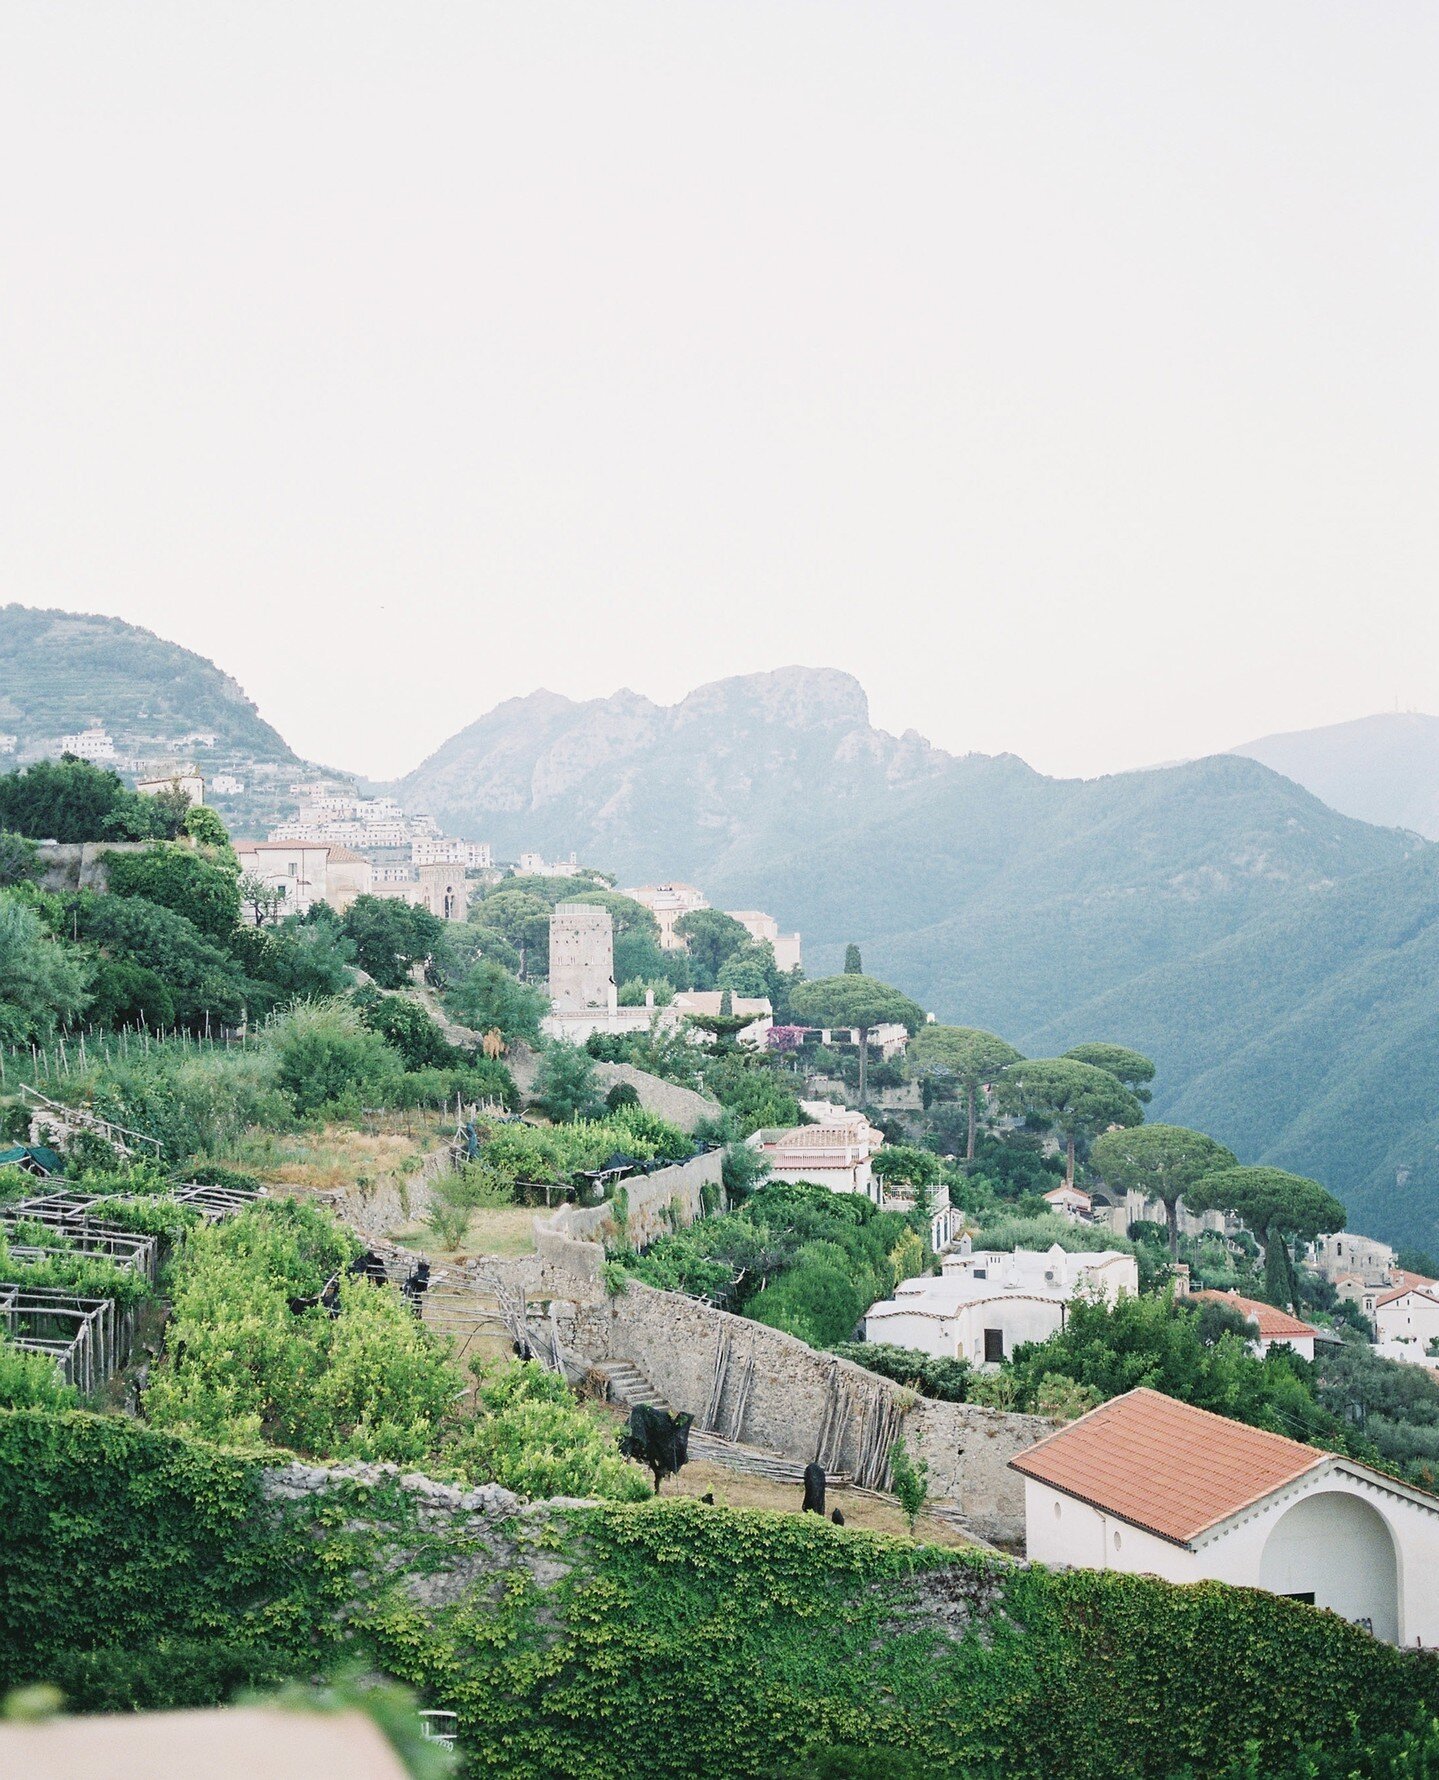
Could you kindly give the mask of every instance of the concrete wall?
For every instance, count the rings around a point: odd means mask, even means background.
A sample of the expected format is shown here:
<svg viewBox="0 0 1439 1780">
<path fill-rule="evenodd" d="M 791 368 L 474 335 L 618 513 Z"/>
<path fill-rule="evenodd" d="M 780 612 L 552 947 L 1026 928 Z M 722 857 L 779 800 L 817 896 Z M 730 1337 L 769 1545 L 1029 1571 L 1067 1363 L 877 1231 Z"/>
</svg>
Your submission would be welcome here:
<svg viewBox="0 0 1439 1780">
<path fill-rule="evenodd" d="M 627 1360 L 647 1376 L 671 1407 L 705 1421 L 722 1347 L 728 1351 L 724 1385 L 711 1427 L 721 1434 L 807 1464 L 828 1448 L 830 1469 L 855 1474 L 878 1419 L 894 1414 L 907 1441 L 930 1468 L 930 1495 L 957 1502 L 982 1537 L 1016 1541 L 1023 1535 L 1023 1486 L 1007 1461 L 1054 1429 L 1045 1418 L 1007 1414 L 971 1405 L 917 1400 L 898 1385 L 781 1332 L 690 1298 L 630 1281 L 623 1292 L 602 1302 L 573 1306 L 567 1331 L 569 1344 L 590 1363 L 607 1358 Z"/>
<path fill-rule="evenodd" d="M 108 874 L 104 863 L 105 855 L 112 853 L 141 853 L 154 843 L 148 842 L 88 842 L 84 843 L 42 843 L 37 850 L 42 870 L 41 887 L 48 891 L 60 892 L 89 889 L 104 893 L 108 886 Z"/>
</svg>

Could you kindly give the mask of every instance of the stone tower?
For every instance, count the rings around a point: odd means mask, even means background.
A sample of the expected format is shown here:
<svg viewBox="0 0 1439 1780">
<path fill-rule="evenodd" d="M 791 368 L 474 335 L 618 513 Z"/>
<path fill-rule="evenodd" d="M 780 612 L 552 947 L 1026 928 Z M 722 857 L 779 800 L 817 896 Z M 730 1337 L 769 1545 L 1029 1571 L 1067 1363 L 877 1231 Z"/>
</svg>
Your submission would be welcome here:
<svg viewBox="0 0 1439 1780">
<path fill-rule="evenodd" d="M 560 903 L 554 908 L 550 928 L 550 960 L 549 983 L 552 1007 L 557 1012 L 575 1012 L 588 1009 L 614 1009 L 617 1004 L 613 957 L 613 927 L 609 911 L 599 906 L 582 903 Z"/>
</svg>

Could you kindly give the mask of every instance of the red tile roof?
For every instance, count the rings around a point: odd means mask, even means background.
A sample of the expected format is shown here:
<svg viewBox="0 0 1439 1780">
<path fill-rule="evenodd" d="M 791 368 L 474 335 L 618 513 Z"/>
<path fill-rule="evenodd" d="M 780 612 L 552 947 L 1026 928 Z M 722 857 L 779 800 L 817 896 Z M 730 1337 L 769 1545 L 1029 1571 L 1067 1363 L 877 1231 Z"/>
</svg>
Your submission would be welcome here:
<svg viewBox="0 0 1439 1780">
<path fill-rule="evenodd" d="M 1330 1458 L 1329 1453 L 1188 1405 L 1142 1387 L 1107 1402 L 1009 1461 L 1014 1470 L 1175 1544 L 1186 1545 L 1206 1529 L 1258 1501 Z"/>
<path fill-rule="evenodd" d="M 1257 1325 L 1260 1338 L 1268 1340 L 1281 1340 L 1293 1336 L 1312 1336 L 1317 1333 L 1313 1326 L 1270 1304 L 1229 1292 L 1212 1289 L 1201 1289 L 1190 1293 L 1191 1299 L 1211 1301 L 1223 1304 Z"/>
</svg>

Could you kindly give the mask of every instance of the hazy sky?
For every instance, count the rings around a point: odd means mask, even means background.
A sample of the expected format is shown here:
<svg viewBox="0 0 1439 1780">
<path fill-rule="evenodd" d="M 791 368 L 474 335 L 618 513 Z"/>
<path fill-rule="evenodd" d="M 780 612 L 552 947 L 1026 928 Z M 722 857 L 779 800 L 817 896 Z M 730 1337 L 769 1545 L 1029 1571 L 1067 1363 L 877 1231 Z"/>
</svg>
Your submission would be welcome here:
<svg viewBox="0 0 1439 1780">
<path fill-rule="evenodd" d="M 916 727 L 951 749 L 1015 750 L 1045 771 L 1090 773 L 1208 751 L 1264 733 L 1405 705 L 1439 710 L 1436 496 L 1439 10 L 1428 0 L 1092 0 L 463 3 L 6 3 L 0 11 L 0 598 L 122 615 L 216 658 L 302 752 L 377 775 L 401 770 L 499 699 L 543 685 L 581 697 L 628 685 L 667 702 L 705 679 L 798 661 L 854 671 L 886 728 Z"/>
</svg>

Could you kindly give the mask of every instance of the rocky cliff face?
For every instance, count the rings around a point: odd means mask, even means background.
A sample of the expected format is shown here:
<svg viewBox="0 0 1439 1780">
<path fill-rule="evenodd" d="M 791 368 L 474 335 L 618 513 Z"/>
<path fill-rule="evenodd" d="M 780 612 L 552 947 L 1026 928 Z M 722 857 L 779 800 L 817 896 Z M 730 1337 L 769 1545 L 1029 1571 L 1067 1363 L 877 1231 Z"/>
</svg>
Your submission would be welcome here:
<svg viewBox="0 0 1439 1780">
<path fill-rule="evenodd" d="M 506 702 L 449 741 L 401 783 L 398 792 L 409 805 L 430 809 L 447 827 L 493 841 L 501 853 L 525 847 L 578 853 L 624 875 L 711 875 L 724 872 L 733 849 L 772 849 L 785 838 L 821 832 L 838 806 L 869 813 L 888 790 L 923 782 L 949 759 L 911 731 L 900 739 L 871 727 L 865 693 L 854 677 L 835 671 L 794 667 L 703 685 L 673 707 L 663 707 L 627 689 L 607 699 L 576 702 L 546 691 Z"/>
</svg>

